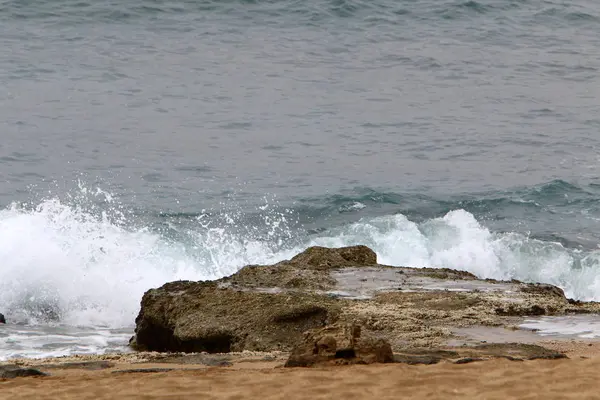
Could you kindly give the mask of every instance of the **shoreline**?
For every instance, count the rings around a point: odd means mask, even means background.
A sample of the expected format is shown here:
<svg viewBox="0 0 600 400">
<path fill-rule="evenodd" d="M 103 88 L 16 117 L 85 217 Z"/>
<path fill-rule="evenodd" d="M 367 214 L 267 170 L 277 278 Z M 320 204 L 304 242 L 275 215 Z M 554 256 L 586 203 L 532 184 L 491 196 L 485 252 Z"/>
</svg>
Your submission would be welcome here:
<svg viewBox="0 0 600 400">
<path fill-rule="evenodd" d="M 595 393 L 596 370 L 600 367 L 600 337 L 585 339 L 600 321 L 600 303 L 567 300 L 562 290 L 552 285 L 480 279 L 465 271 L 443 269 L 396 267 L 377 264 L 375 253 L 363 245 L 336 249 L 313 247 L 289 260 L 268 266 L 246 266 L 232 276 L 209 282 L 173 281 L 144 293 L 130 352 L 57 357 L 12 359 L 0 364 L 0 391 L 13 399 L 26 398 L 102 399 L 114 398 L 149 399 L 166 397 L 223 399 L 244 398 L 279 399 L 348 397 L 353 398 L 396 398 L 400 395 L 423 398 L 512 398 L 526 397 L 567 398 L 576 393 L 578 399 Z"/>
<path fill-rule="evenodd" d="M 567 340 L 539 342 L 547 347 L 564 350 L 568 358 L 551 360 L 512 361 L 500 358 L 457 365 L 443 360 L 433 365 L 410 365 L 403 363 L 301 368 L 282 368 L 288 353 L 265 353 L 247 352 L 231 354 L 192 354 L 180 355 L 153 353 L 134 353 L 88 356 L 76 356 L 40 359 L 14 360 L 24 365 L 35 366 L 50 376 L 9 379 L 0 379 L 0 390 L 8 399 L 114 399 L 205 398 L 218 400 L 238 398 L 282 399 L 327 398 L 335 397 L 360 399 L 409 397 L 438 399 L 451 398 L 485 398 L 490 399 L 523 398 L 591 398 L 597 394 L 597 371 L 600 367 L 600 342 Z M 214 366 L 209 360 L 222 363 Z"/>
</svg>

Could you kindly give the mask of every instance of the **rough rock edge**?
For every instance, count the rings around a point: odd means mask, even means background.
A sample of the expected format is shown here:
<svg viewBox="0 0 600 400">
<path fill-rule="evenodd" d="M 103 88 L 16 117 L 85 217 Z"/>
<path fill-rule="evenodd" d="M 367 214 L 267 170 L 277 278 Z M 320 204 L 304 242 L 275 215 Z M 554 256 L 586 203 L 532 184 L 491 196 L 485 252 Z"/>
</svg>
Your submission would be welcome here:
<svg viewBox="0 0 600 400">
<path fill-rule="evenodd" d="M 503 326 L 514 316 L 539 315 L 555 315 L 573 312 L 587 312 L 600 310 L 599 304 L 567 301 L 562 290 L 551 285 L 480 280 L 468 272 L 444 269 L 393 267 L 376 264 L 376 254 L 365 246 L 352 246 L 338 249 L 312 247 L 289 260 L 270 266 L 247 266 L 231 276 L 211 282 L 176 281 L 168 283 L 157 289 L 151 289 L 144 294 L 140 313 L 136 319 L 136 334 L 129 343 L 134 349 L 143 350 L 196 352 L 206 351 L 213 353 L 248 350 L 261 351 L 288 351 L 303 339 L 303 332 L 337 323 L 357 323 L 370 333 L 375 333 L 389 341 L 393 349 L 401 349 L 407 346 L 433 347 L 440 346 L 451 334 L 450 328 L 477 325 Z M 354 300 L 333 296 L 323 291 L 337 286 L 330 272 L 343 270 L 349 266 L 360 273 L 360 269 L 386 271 L 393 269 L 398 280 L 433 279 L 442 282 L 484 282 L 493 287 L 512 285 L 515 291 L 509 295 L 498 292 L 483 292 L 475 290 L 466 293 L 438 290 L 410 292 L 402 290 L 381 292 L 368 299 Z"/>
<path fill-rule="evenodd" d="M 302 342 L 296 345 L 286 362 L 285 367 L 308 367 L 316 365 L 322 365 L 333 364 L 338 365 L 384 363 L 394 362 L 394 356 L 390 345 L 385 339 L 362 335 L 361 326 L 354 324 L 337 324 L 318 329 L 314 329 L 305 333 Z"/>
<path fill-rule="evenodd" d="M 19 377 L 26 377 L 47 376 L 48 374 L 33 368 L 22 368 L 17 365 L 13 364 L 6 365 L 0 365 L 0 379 L 11 379 Z"/>
</svg>

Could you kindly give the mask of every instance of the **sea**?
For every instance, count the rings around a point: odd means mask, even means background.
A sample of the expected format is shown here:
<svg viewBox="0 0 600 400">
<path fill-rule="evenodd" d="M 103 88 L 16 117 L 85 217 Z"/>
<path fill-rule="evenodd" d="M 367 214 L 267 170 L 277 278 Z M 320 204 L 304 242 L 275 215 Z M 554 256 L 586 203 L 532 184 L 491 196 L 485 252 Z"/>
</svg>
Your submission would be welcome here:
<svg viewBox="0 0 600 400">
<path fill-rule="evenodd" d="M 1 0 L 0 7 L 0 309 L 9 323 L 0 327 L 0 359 L 125 352 L 144 291 L 174 280 L 208 280 L 230 275 L 246 264 L 267 264 L 290 258 L 309 246 L 368 245 L 376 251 L 380 263 L 417 267 L 445 267 L 469 271 L 480 277 L 550 283 L 561 287 L 569 298 L 600 301 L 600 3 L 589 0 L 300 0 L 105 0 Z"/>
</svg>

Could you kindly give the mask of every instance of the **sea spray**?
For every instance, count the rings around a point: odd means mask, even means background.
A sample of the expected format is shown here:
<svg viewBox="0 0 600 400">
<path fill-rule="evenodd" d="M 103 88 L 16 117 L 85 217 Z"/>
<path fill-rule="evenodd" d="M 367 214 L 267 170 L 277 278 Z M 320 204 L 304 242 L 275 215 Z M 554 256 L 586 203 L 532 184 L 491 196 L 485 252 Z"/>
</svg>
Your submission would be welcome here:
<svg viewBox="0 0 600 400">
<path fill-rule="evenodd" d="M 368 217 L 310 234 L 297 225 L 297 217 L 291 209 L 283 209 L 268 201 L 250 216 L 238 210 L 204 211 L 194 215 L 162 216 L 157 224 L 115 205 L 111 196 L 100 202 L 83 201 L 98 191 L 72 197 L 71 202 L 48 199 L 33 207 L 13 205 L 0 212 L 0 257 L 4 260 L 1 267 L 0 300 L 3 310 L 12 321 L 30 324 L 60 324 L 114 328 L 131 327 L 138 311 L 140 299 L 146 290 L 178 279 L 209 280 L 232 274 L 246 264 L 267 264 L 290 258 L 307 247 L 316 245 L 336 247 L 363 243 L 376 251 L 380 263 L 416 267 L 443 267 L 469 271 L 483 278 L 510 279 L 551 283 L 562 287 L 570 297 L 587 300 L 599 299 L 600 253 L 594 249 L 568 248 L 557 242 L 532 238 L 523 233 L 490 231 L 469 212 L 459 209 L 450 211 L 441 216 L 416 222 L 402 214 Z"/>
<path fill-rule="evenodd" d="M 143 292 L 173 280 L 213 280 L 233 273 L 246 264 L 277 262 L 291 254 L 282 250 L 283 241 L 294 244 L 288 226 L 293 218 L 288 211 L 274 210 L 272 205 L 266 198 L 252 226 L 241 221 L 243 215 L 238 209 L 222 207 L 221 212 L 210 212 L 206 210 L 196 215 L 184 215 L 183 220 L 164 215 L 152 221 L 145 215 L 138 216 L 116 203 L 109 193 L 80 186 L 79 190 L 62 201 L 55 198 L 45 200 L 34 206 L 13 204 L 0 212 L 0 258 L 4 260 L 0 268 L 0 306 L 13 322 L 32 324 L 59 324 L 116 328 L 132 326 Z"/>
<path fill-rule="evenodd" d="M 106 217 L 99 217 L 53 200 L 44 202 L 31 211 L 14 206 L 0 212 L 0 256 L 3 260 L 0 287 L 0 302 L 11 319 L 31 323 L 59 320 L 65 323 L 76 325 L 92 325 L 123 326 L 130 325 L 144 290 L 170 280 L 206 278 L 177 243 L 169 243 L 159 236 L 144 229 L 133 231 L 112 222 Z"/>
<path fill-rule="evenodd" d="M 447 268 L 469 271 L 481 278 L 491 278 L 505 280 L 518 279 L 530 282 L 550 283 L 563 288 L 568 296 L 584 300 L 596 300 L 600 298 L 597 290 L 600 286 L 600 251 L 565 248 L 561 243 L 536 239 L 524 234 L 514 232 L 500 233 L 491 232 L 479 223 L 472 214 L 463 210 L 453 210 L 441 217 L 426 220 L 420 223 L 411 222 L 403 214 L 365 219 L 347 226 L 336 228 L 327 233 L 309 240 L 307 244 L 335 247 L 358 244 L 365 244 L 376 251 L 380 263 L 398 266 Z"/>
</svg>

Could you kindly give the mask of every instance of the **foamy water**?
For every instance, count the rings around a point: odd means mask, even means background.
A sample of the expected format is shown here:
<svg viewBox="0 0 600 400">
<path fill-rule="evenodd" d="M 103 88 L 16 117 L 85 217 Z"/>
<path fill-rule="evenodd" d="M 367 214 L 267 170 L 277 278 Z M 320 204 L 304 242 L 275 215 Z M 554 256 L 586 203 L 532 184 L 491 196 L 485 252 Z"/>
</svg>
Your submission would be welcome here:
<svg viewBox="0 0 600 400">
<path fill-rule="evenodd" d="M 5 325 L 0 330 L 0 342 L 2 351 L 0 355 L 0 361 L 15 358 L 36 358 L 68 356 L 74 354 L 102 354 L 116 352 L 127 352 L 131 351 L 127 345 L 128 341 L 132 334 L 130 329 L 111 329 L 99 327 L 90 327 L 72 326 L 61 324 L 46 324 L 42 325 Z"/>
<path fill-rule="evenodd" d="M 598 264 L 600 252 L 565 248 L 561 243 L 538 240 L 519 233 L 493 233 L 479 223 L 473 215 L 463 210 L 454 210 L 441 217 L 417 223 L 411 221 L 401 214 L 370 219 L 334 230 L 326 235 L 310 240 L 308 244 L 334 247 L 355 244 L 364 244 L 374 249 L 378 256 L 378 261 L 383 264 L 422 267 L 450 268 L 469 271 L 481 278 L 491 278 L 504 280 L 517 279 L 526 281 L 550 283 L 561 287 L 569 297 L 586 300 L 598 299 L 600 283 L 598 276 L 600 270 Z"/>
<path fill-rule="evenodd" d="M 565 337 L 585 339 L 594 339 L 600 337 L 600 316 L 594 315 L 576 315 L 572 316 L 540 317 L 533 319 L 526 319 L 520 326 L 521 328 L 535 330 L 536 334 L 546 337 Z"/>
<path fill-rule="evenodd" d="M 442 217 L 415 223 L 401 214 L 362 219 L 355 223 L 334 228 L 318 235 L 292 238 L 301 246 L 289 246 L 290 236 L 285 240 L 274 232 L 286 224 L 286 216 L 274 212 L 264 219 L 266 234 L 247 237 L 232 228 L 236 223 L 236 218 L 224 218 L 229 223 L 218 227 L 206 222 L 204 213 L 184 228 L 186 242 L 178 242 L 143 226 L 134 228 L 136 224 L 110 208 L 102 212 L 60 202 L 55 199 L 41 202 L 37 207 L 24 208 L 14 205 L 0 212 L 0 256 L 1 260 L 0 304 L 10 323 L 18 327 L 0 337 L 0 359 L 18 355 L 35 356 L 76 352 L 100 352 L 122 349 L 131 333 L 142 295 L 148 289 L 178 279 L 199 280 L 215 279 L 231 274 L 244 265 L 272 263 L 289 258 L 311 245 L 336 246 L 364 244 L 376 250 L 380 263 L 418 267 L 445 267 L 470 271 L 483 278 L 512 279 L 553 283 L 563 288 L 570 297 L 587 300 L 598 299 L 598 252 L 567 249 L 557 243 L 532 239 L 517 233 L 493 233 L 481 225 L 473 215 L 463 210 L 453 210 Z M 56 328 L 62 332 L 59 336 L 49 333 Z"/>
</svg>

